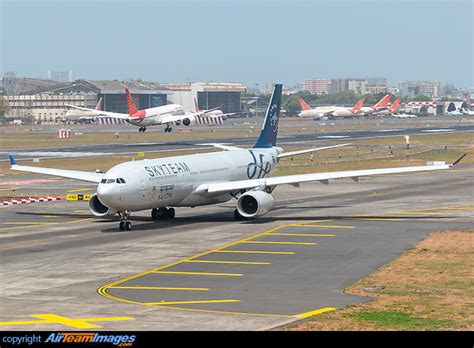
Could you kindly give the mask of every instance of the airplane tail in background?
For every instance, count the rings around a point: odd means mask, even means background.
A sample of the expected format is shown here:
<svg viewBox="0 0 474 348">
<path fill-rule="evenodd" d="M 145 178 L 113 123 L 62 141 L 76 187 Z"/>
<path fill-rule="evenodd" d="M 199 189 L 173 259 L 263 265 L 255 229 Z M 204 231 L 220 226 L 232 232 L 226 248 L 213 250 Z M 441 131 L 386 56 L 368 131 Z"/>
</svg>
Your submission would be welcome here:
<svg viewBox="0 0 474 348">
<path fill-rule="evenodd" d="M 397 110 L 399 106 L 401 99 L 400 97 L 396 99 L 393 103 L 388 109 L 389 112 L 393 112 Z"/>
<path fill-rule="evenodd" d="M 361 99 L 360 99 L 351 110 L 352 113 L 356 113 L 359 112 L 362 107 L 364 103 L 366 98 L 365 97 Z"/>
<path fill-rule="evenodd" d="M 299 96 L 298 100 L 301 106 L 302 110 L 311 110 L 311 107 L 300 97 Z"/>
<path fill-rule="evenodd" d="M 387 107 L 391 97 L 391 94 L 386 94 L 383 98 L 372 107 L 373 110 L 377 110 L 380 108 L 385 108 Z"/>
<path fill-rule="evenodd" d="M 126 87 L 125 91 L 127 103 L 128 111 L 129 111 L 129 115 L 133 115 L 137 113 L 138 111 L 138 110 L 132 96 L 131 95 L 128 89 Z"/>
<path fill-rule="evenodd" d="M 275 84 L 271 99 L 266 111 L 265 117 L 262 128 L 261 132 L 257 141 L 254 146 L 254 148 L 268 148 L 276 145 L 277 136 L 281 102 L 282 88 L 282 84 Z"/>
<path fill-rule="evenodd" d="M 102 104 L 103 98 L 101 97 L 98 102 L 95 108 L 95 110 L 102 111 Z"/>
<path fill-rule="evenodd" d="M 195 110 L 195 112 L 199 112 L 198 113 L 202 111 L 199 107 L 197 102 L 196 98 L 194 98 Z"/>
</svg>

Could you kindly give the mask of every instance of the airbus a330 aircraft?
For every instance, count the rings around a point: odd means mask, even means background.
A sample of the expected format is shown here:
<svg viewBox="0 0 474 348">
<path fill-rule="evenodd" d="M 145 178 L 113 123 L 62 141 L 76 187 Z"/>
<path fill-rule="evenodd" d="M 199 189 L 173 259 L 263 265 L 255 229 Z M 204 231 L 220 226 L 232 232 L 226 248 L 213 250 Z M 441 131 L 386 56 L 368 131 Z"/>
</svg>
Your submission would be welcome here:
<svg viewBox="0 0 474 348">
<path fill-rule="evenodd" d="M 208 116 L 207 113 L 216 110 L 213 109 L 195 113 L 186 113 L 181 105 L 177 104 L 170 104 L 157 107 L 138 110 L 131 94 L 127 88 L 125 92 L 129 114 L 102 111 L 90 109 L 69 105 L 72 108 L 90 112 L 99 117 L 107 117 L 124 120 L 133 125 L 139 127 L 139 132 L 145 132 L 148 126 L 162 125 L 166 125 L 165 132 L 171 132 L 173 124 L 182 124 L 186 126 L 197 124 L 214 124 L 221 123 L 228 118 L 226 114 Z"/>
<path fill-rule="evenodd" d="M 11 169 L 63 177 L 98 183 L 97 191 L 89 201 L 89 209 L 95 216 L 118 215 L 122 218 L 119 226 L 121 230 L 131 230 L 131 222 L 127 220 L 132 212 L 150 210 L 152 219 L 172 219 L 175 215 L 174 207 L 190 207 L 222 203 L 233 199 L 237 200 L 234 216 L 236 220 L 254 218 L 264 215 L 274 207 L 275 201 L 272 192 L 279 185 L 287 184 L 298 188 L 302 183 L 318 181 L 326 185 L 330 179 L 343 178 L 350 178 L 355 181 L 361 176 L 441 170 L 447 169 L 459 162 L 465 155 L 451 165 L 447 165 L 443 162 L 434 162 L 430 165 L 406 167 L 347 171 L 266 177 L 275 169 L 279 159 L 347 144 L 289 152 L 284 152 L 282 148 L 276 146 L 279 119 L 282 85 L 277 83 L 274 88 L 258 140 L 251 149 L 217 145 L 225 151 L 127 162 L 115 166 L 104 173 L 88 172 L 18 165 L 10 154 Z"/>
<path fill-rule="evenodd" d="M 337 117 L 350 117 L 357 116 L 360 112 L 366 98 L 365 97 L 361 99 L 357 102 L 353 108 L 350 108 L 338 106 L 324 106 L 312 108 L 299 96 L 298 100 L 303 110 L 298 114 L 298 117 L 306 117 L 321 118 L 326 117 L 330 118 Z"/>
</svg>

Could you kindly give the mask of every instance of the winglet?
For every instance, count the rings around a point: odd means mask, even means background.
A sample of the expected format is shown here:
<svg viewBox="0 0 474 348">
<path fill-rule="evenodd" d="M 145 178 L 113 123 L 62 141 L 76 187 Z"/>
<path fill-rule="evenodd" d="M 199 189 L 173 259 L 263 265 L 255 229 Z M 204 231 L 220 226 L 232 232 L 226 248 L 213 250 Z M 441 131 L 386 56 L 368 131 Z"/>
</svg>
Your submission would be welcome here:
<svg viewBox="0 0 474 348">
<path fill-rule="evenodd" d="M 8 155 L 11 165 L 14 166 L 12 165 L 17 165 L 17 163 L 14 157 L 12 157 L 14 156 L 10 154 Z"/>
<path fill-rule="evenodd" d="M 468 154 L 466 153 L 464 154 L 454 162 L 451 164 L 451 167 L 455 166 L 457 164 Z"/>
</svg>

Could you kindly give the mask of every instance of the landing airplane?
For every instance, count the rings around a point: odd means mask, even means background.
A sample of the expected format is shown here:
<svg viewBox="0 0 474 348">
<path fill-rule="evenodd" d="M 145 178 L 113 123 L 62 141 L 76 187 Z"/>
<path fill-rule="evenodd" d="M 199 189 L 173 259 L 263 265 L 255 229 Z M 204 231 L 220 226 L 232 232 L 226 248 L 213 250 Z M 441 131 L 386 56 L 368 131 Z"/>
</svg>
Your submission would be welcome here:
<svg viewBox="0 0 474 348">
<path fill-rule="evenodd" d="M 264 215 L 274 208 L 275 202 L 272 192 L 279 185 L 285 184 L 299 187 L 302 183 L 318 181 L 326 185 L 330 179 L 343 178 L 350 178 L 355 181 L 361 176 L 443 170 L 456 165 L 465 155 L 450 165 L 438 161 L 425 166 L 402 167 L 303 174 L 274 177 L 267 177 L 276 167 L 279 160 L 283 158 L 335 147 L 349 145 L 347 144 L 287 152 L 276 146 L 282 91 L 282 85 L 276 83 L 266 113 L 261 132 L 254 146 L 249 149 L 216 145 L 225 151 L 126 162 L 116 165 L 104 173 L 78 171 L 18 165 L 13 157 L 9 155 L 12 170 L 31 172 L 81 180 L 98 183 L 97 191 L 89 201 L 89 210 L 96 216 L 119 215 L 121 219 L 119 226 L 120 230 L 131 230 L 132 226 L 128 219 L 133 211 L 151 210 L 151 219 L 172 219 L 176 216 L 174 207 L 190 207 L 222 203 L 235 198 L 237 202 L 233 217 L 237 220 L 250 219 Z"/>
<path fill-rule="evenodd" d="M 97 116 L 97 112 L 100 112 L 102 109 L 102 102 L 103 98 L 101 97 L 98 102 L 94 110 L 90 111 L 91 110 L 85 110 L 73 108 L 68 109 L 61 121 L 65 122 L 70 121 L 77 123 L 90 122 L 94 120 Z"/>
<path fill-rule="evenodd" d="M 177 104 L 170 104 L 157 107 L 139 110 L 136 105 L 128 89 L 125 89 L 125 92 L 129 114 L 93 110 L 70 105 L 70 107 L 81 110 L 92 112 L 99 117 L 107 117 L 124 120 L 133 125 L 139 127 L 139 132 L 145 132 L 148 126 L 161 125 L 166 125 L 165 132 L 171 132 L 173 124 L 182 124 L 186 126 L 197 124 L 212 124 L 221 123 L 228 118 L 224 115 L 216 116 L 206 116 L 207 111 L 199 113 L 186 113 L 181 105 Z"/>
<path fill-rule="evenodd" d="M 391 97 L 391 94 L 386 94 L 385 96 L 374 105 L 370 107 L 362 107 L 360 111 L 361 111 L 362 114 L 367 115 L 377 114 L 378 115 L 380 111 L 385 110 L 386 110 Z"/>
<path fill-rule="evenodd" d="M 357 102 L 353 108 L 342 107 L 338 106 L 325 106 L 312 108 L 299 96 L 298 100 L 303 110 L 298 114 L 298 117 L 306 117 L 321 118 L 326 117 L 330 118 L 337 117 L 352 117 L 358 115 L 365 101 L 365 97 L 361 99 Z"/>
</svg>

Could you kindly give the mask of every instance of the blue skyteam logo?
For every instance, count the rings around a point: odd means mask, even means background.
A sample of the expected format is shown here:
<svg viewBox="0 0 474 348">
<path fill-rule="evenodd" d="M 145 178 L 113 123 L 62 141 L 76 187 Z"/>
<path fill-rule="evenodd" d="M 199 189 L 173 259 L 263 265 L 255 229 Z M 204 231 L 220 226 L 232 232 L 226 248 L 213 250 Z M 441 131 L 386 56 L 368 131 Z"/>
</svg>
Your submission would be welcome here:
<svg viewBox="0 0 474 348">
<path fill-rule="evenodd" d="M 256 156 L 252 150 L 248 150 L 251 155 L 253 161 L 248 164 L 247 169 L 247 176 L 249 179 L 258 178 L 262 178 L 271 171 L 271 164 L 268 160 L 264 162 L 264 156 L 263 154 L 259 154 L 259 156 L 258 161 Z"/>
<path fill-rule="evenodd" d="M 272 104 L 269 111 L 270 122 L 273 132 L 276 132 L 278 127 L 278 108 L 276 104 Z"/>
</svg>

